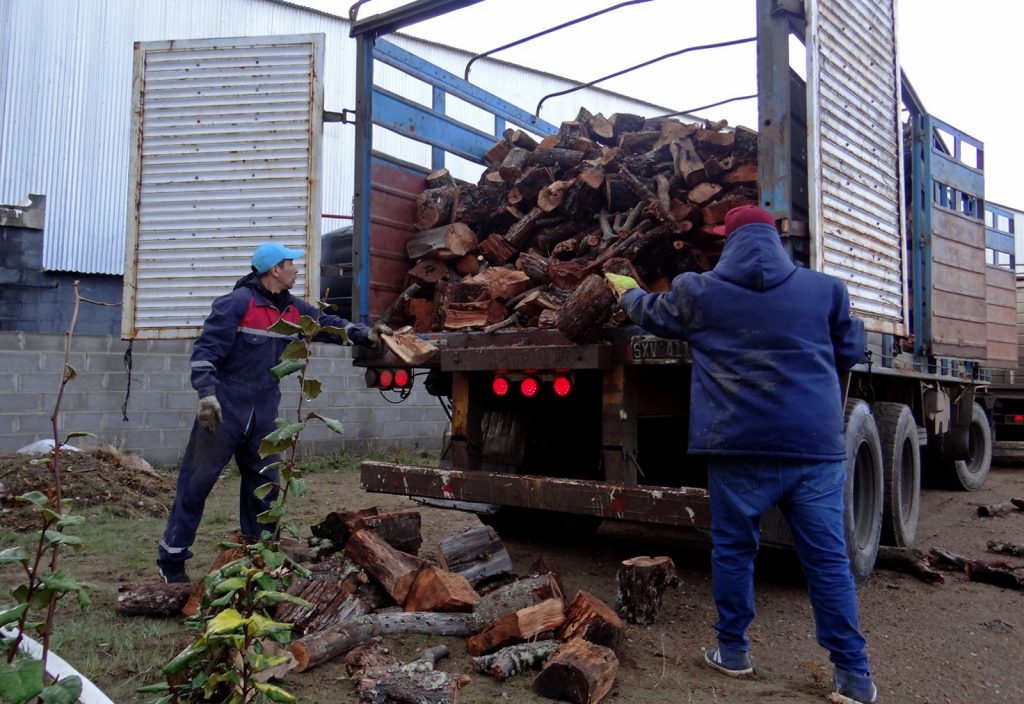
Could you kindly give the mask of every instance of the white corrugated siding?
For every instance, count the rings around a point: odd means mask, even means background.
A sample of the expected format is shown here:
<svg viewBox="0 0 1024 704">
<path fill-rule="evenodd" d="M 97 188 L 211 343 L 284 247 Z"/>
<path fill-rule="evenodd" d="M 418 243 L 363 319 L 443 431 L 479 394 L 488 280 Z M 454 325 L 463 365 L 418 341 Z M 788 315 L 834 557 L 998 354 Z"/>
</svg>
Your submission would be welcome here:
<svg viewBox="0 0 1024 704">
<path fill-rule="evenodd" d="M 869 330 L 906 335 L 906 273 L 902 267 L 904 246 L 903 197 L 901 181 L 902 149 L 899 123 L 899 82 L 895 44 L 895 13 L 893 0 L 852 0 L 848 2 L 818 2 L 812 15 L 811 96 L 812 134 L 817 134 L 817 144 L 811 149 L 813 178 L 814 266 L 847 282 L 854 312 L 863 318 Z"/>
<path fill-rule="evenodd" d="M 132 338 L 191 336 L 208 314 L 210 300 L 227 289 L 247 269 L 251 253 L 260 242 L 270 240 L 305 249 L 314 260 L 319 246 L 319 137 L 322 125 L 322 90 L 317 75 L 323 52 L 322 34 L 227 40 L 143 43 L 136 50 L 135 98 L 138 115 L 133 144 L 139 152 L 137 200 L 130 199 L 123 330 Z M 301 275 L 293 292 L 301 296 L 306 284 Z M 316 267 L 301 270 L 315 275 Z"/>
<path fill-rule="evenodd" d="M 0 0 L 0 203 L 16 203 L 29 192 L 47 195 L 43 267 L 50 270 L 106 274 L 123 274 L 131 124 L 132 51 L 134 42 L 321 33 L 327 34 L 324 71 L 325 109 L 335 111 L 355 107 L 355 41 L 348 36 L 349 23 L 344 19 L 268 0 Z M 353 127 L 335 123 L 324 127 L 322 173 L 323 213 L 351 215 Z M 473 83 L 531 110 L 542 95 L 568 87 L 569 81 L 485 58 L 473 65 Z M 554 123 L 573 117 L 581 104 L 594 111 L 656 114 L 659 108 L 603 91 L 589 89 L 546 103 L 540 117 Z M 471 54 L 414 39 L 391 36 L 392 40 L 459 75 Z M 402 145 L 413 162 L 423 148 Z M 347 221 L 324 220 L 323 232 Z M 344 15 L 350 2 L 337 10 Z M 380 84 L 395 91 L 385 80 Z"/>
</svg>

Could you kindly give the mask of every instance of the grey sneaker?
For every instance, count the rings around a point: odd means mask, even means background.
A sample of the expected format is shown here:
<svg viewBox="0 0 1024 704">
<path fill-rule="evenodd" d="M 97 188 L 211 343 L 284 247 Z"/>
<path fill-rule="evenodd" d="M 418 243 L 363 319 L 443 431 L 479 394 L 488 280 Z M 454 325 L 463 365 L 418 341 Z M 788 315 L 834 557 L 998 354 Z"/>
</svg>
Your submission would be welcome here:
<svg viewBox="0 0 1024 704">
<path fill-rule="evenodd" d="M 864 675 L 837 669 L 833 677 L 832 686 L 833 690 L 828 699 L 835 704 L 871 704 L 878 701 L 877 689 L 872 680 L 870 675 Z"/>
<path fill-rule="evenodd" d="M 177 583 L 191 583 L 191 580 L 187 572 L 183 561 L 168 561 L 158 560 L 157 565 L 161 576 L 164 582 L 168 584 Z"/>
<path fill-rule="evenodd" d="M 753 669 L 748 652 L 720 647 L 716 649 L 705 650 L 704 661 L 710 667 L 729 676 L 740 677 L 752 674 Z"/>
</svg>

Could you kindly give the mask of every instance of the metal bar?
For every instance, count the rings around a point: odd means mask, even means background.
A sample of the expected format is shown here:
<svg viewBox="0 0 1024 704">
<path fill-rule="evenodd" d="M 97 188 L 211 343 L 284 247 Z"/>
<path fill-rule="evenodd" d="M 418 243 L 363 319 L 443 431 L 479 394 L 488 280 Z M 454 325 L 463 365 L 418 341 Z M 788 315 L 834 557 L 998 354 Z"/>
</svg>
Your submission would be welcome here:
<svg viewBox="0 0 1024 704">
<path fill-rule="evenodd" d="M 406 26 L 430 19 L 454 10 L 461 9 L 480 2 L 480 0 L 416 0 L 390 11 L 369 17 L 364 20 L 353 21 L 350 30 L 350 37 L 360 37 L 367 36 L 371 38 L 397 31 Z"/>
<path fill-rule="evenodd" d="M 432 110 L 436 113 L 442 115 L 446 115 L 446 93 L 436 86 L 432 88 Z M 445 150 L 437 145 L 431 148 L 431 168 L 435 171 L 442 169 L 445 165 Z"/>
<path fill-rule="evenodd" d="M 537 134 L 553 134 L 559 131 L 557 127 L 500 98 L 469 83 L 457 76 L 414 55 L 395 45 L 384 40 L 378 40 L 375 45 L 374 58 L 430 85 L 443 88 L 447 93 L 489 112 L 511 123 Z"/>
<path fill-rule="evenodd" d="M 534 116 L 538 116 L 544 102 L 549 98 L 569 94 L 595 85 L 610 79 L 653 64 L 668 58 L 694 51 L 718 48 L 757 41 L 757 37 L 749 37 L 741 39 L 704 45 L 687 47 L 649 60 L 572 88 L 548 94 L 542 97 L 537 105 Z"/>
<path fill-rule="evenodd" d="M 773 15 L 773 0 L 757 0 L 757 54 L 759 135 L 758 178 L 760 205 L 778 218 L 792 218 L 792 141 L 790 129 L 789 24 L 787 19 Z"/>
<path fill-rule="evenodd" d="M 450 152 L 475 163 L 484 164 L 484 154 L 494 145 L 494 138 L 486 133 L 467 126 L 454 119 L 380 88 L 374 87 L 373 91 L 374 123 L 409 138 Z"/>
<path fill-rule="evenodd" d="M 353 267 L 352 308 L 353 319 L 369 322 L 369 286 L 370 218 L 372 193 L 371 185 L 372 121 L 373 56 L 373 40 L 367 36 L 358 35 L 356 42 L 357 59 L 356 70 L 357 99 L 356 103 L 353 225 L 354 229 L 352 244 Z"/>
<path fill-rule="evenodd" d="M 363 462 L 360 466 L 361 482 L 364 489 L 372 492 L 494 504 L 675 526 L 682 526 L 706 530 L 710 528 L 711 517 L 707 491 L 703 489 L 650 486 L 625 486 L 613 483 L 548 477 L 459 470 L 378 462 Z"/>
<path fill-rule="evenodd" d="M 509 48 L 511 48 L 556 31 L 582 22 L 622 7 L 652 1 L 650 0 L 629 0 L 596 12 L 571 20 L 504 45 L 473 56 L 467 63 L 464 72 L 464 79 L 468 81 L 472 64 L 478 60 Z"/>
</svg>

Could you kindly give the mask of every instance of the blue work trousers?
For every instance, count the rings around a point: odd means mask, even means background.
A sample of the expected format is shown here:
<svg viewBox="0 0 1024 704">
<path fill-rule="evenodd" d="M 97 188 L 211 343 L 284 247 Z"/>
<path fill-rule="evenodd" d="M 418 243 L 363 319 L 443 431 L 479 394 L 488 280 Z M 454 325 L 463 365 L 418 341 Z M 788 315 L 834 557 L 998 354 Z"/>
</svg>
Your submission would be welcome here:
<svg viewBox="0 0 1024 704">
<path fill-rule="evenodd" d="M 869 674 L 864 638 L 859 629 L 856 590 L 845 547 L 843 498 L 846 469 L 841 461 L 807 462 L 769 458 L 744 457 L 740 458 L 709 458 L 708 477 L 712 519 L 712 583 L 719 619 L 716 625 L 721 647 L 747 652 L 750 644 L 746 632 L 755 615 L 754 590 L 754 559 L 759 546 L 761 516 L 773 506 L 778 506 L 789 524 L 804 572 L 814 615 L 818 643 L 829 651 L 832 663 L 839 669 L 859 674 Z"/>
<path fill-rule="evenodd" d="M 266 465 L 279 460 L 277 455 L 260 458 L 258 450 L 262 440 L 274 427 L 276 408 L 262 409 L 247 405 L 222 401 L 223 420 L 214 433 L 204 430 L 195 422 L 180 466 L 175 498 L 159 550 L 159 559 L 167 561 L 185 560 L 193 556 L 189 549 L 194 541 L 208 497 L 221 472 L 233 456 L 241 474 L 239 505 L 240 530 L 244 536 L 259 537 L 264 530 L 274 530 L 274 524 L 260 524 L 256 517 L 268 508 L 277 495 L 276 489 L 263 499 L 256 499 L 253 491 L 266 482 L 278 482 L 279 474 L 276 467 L 260 474 Z"/>
</svg>

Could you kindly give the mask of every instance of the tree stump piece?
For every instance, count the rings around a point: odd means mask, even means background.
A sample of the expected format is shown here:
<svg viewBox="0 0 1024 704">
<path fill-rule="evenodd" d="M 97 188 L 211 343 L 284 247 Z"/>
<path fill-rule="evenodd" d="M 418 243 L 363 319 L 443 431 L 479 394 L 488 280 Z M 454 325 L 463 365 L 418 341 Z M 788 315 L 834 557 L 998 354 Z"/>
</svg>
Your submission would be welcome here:
<svg viewBox="0 0 1024 704">
<path fill-rule="evenodd" d="M 189 583 L 180 583 L 160 584 L 128 584 L 119 586 L 116 606 L 118 614 L 127 615 L 167 616 L 179 614 L 191 596 L 194 587 Z"/>
<path fill-rule="evenodd" d="M 625 630 L 625 625 L 618 615 L 604 602 L 592 594 L 581 589 L 565 609 L 566 621 L 558 632 L 558 638 L 568 641 L 578 637 L 596 644 L 608 647 L 614 650 L 618 648 Z"/>
<path fill-rule="evenodd" d="M 617 574 L 618 590 L 617 611 L 629 623 L 640 625 L 647 625 L 654 622 L 660 609 L 663 593 L 668 586 L 679 586 L 679 580 L 672 559 L 666 556 L 650 557 L 642 556 L 624 560 Z"/>
</svg>

